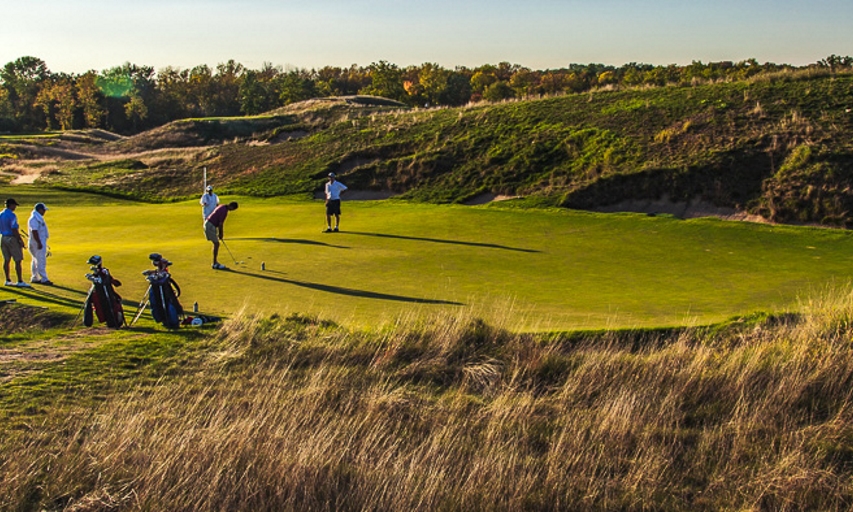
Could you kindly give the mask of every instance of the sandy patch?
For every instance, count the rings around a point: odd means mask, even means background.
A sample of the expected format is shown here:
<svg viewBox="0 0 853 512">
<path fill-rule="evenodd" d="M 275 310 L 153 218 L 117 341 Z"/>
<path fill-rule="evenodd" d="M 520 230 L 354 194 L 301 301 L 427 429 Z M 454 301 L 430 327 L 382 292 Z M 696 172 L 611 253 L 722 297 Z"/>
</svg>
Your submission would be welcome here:
<svg viewBox="0 0 853 512">
<path fill-rule="evenodd" d="M 655 200 L 629 200 L 610 205 L 594 208 L 593 211 L 606 213 L 625 212 L 645 213 L 650 215 L 659 214 L 669 214 L 681 218 L 715 217 L 727 220 L 736 220 L 754 222 L 767 223 L 768 221 L 762 217 L 744 212 L 730 207 L 720 207 L 699 199 L 693 199 L 689 201 L 671 201 L 665 194 L 662 198 Z"/>
<path fill-rule="evenodd" d="M 501 201 L 519 198 L 523 196 L 498 195 L 491 193 L 485 193 L 477 196 L 464 202 L 465 205 L 478 205 L 487 204 L 493 202 Z"/>
</svg>

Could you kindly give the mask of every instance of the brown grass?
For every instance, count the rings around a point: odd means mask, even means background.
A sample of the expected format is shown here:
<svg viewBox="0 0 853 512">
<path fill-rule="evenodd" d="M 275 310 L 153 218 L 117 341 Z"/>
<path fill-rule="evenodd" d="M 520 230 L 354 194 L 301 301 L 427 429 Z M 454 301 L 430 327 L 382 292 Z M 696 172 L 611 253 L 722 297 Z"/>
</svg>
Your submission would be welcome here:
<svg viewBox="0 0 853 512">
<path fill-rule="evenodd" d="M 853 293 L 831 293 L 805 304 L 802 319 L 739 324 L 715 331 L 683 331 L 679 334 L 619 333 L 541 338 L 510 333 L 467 317 L 404 322 L 369 332 L 352 332 L 311 318 L 239 317 L 222 326 L 201 374 L 162 382 L 157 388 L 117 397 L 96 411 L 73 413 L 4 442 L 0 467 L 0 509 L 133 510 L 848 510 L 853 504 L 853 350 Z"/>
</svg>

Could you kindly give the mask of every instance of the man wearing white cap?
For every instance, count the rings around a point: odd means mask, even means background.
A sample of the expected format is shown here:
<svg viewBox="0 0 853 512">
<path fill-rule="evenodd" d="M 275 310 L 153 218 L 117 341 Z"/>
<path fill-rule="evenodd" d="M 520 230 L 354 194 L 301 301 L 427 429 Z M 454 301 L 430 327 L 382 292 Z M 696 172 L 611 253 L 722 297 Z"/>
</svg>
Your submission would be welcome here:
<svg viewBox="0 0 853 512">
<path fill-rule="evenodd" d="M 205 192 L 201 198 L 200 201 L 203 211 L 203 221 L 207 219 L 210 214 L 214 211 L 219 204 L 219 199 L 217 195 L 213 191 L 213 186 L 208 185 Z"/>
<path fill-rule="evenodd" d="M 46 285 L 54 284 L 48 279 L 46 270 L 48 229 L 44 218 L 44 214 L 48 209 L 44 203 L 37 203 L 34 208 L 28 221 L 29 237 L 29 251 L 32 257 L 31 268 L 32 275 L 31 282 Z"/>
</svg>

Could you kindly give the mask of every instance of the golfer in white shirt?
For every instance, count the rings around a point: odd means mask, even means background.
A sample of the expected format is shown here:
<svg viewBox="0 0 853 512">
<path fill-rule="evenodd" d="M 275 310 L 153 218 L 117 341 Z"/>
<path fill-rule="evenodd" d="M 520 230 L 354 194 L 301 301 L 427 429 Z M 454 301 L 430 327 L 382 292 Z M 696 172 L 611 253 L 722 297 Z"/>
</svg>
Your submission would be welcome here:
<svg viewBox="0 0 853 512">
<path fill-rule="evenodd" d="M 326 202 L 325 200 L 327 227 L 325 233 L 338 232 L 341 212 L 341 194 L 348 189 L 346 186 L 336 180 L 336 176 L 334 172 L 328 174 L 329 181 L 325 185 L 325 192 Z M 332 229 L 331 219 L 333 215 L 335 218 L 335 225 Z"/>
<path fill-rule="evenodd" d="M 31 274 L 32 272 L 31 282 L 47 285 L 53 284 L 48 278 L 46 270 L 48 230 L 44 217 L 45 212 L 48 210 L 44 203 L 37 203 L 28 220 L 29 241 L 28 248 L 31 255 Z"/>
</svg>

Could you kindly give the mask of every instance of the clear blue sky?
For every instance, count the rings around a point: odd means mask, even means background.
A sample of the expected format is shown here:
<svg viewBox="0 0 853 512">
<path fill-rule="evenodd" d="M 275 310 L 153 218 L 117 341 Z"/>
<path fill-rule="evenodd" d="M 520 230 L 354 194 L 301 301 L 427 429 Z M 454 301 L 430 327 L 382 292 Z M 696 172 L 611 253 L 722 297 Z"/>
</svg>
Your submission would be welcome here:
<svg viewBox="0 0 853 512">
<path fill-rule="evenodd" d="M 664 64 L 748 59 L 800 65 L 811 63 L 832 54 L 853 55 L 853 0 L 425 0 L 421 1 L 359 0 L 43 0 L 0 0 L 0 65 L 27 55 L 42 58 L 53 72 L 81 73 L 91 69 L 99 71 L 128 62 L 160 69 L 166 66 L 185 68 L 234 60 L 254 69 L 266 62 L 287 67 L 312 68 L 327 65 L 346 66 L 386 60 L 402 67 L 432 61 L 449 68 L 507 61 L 536 69 L 557 68 L 573 63 L 601 63 L 619 65 L 629 62 Z"/>
</svg>

